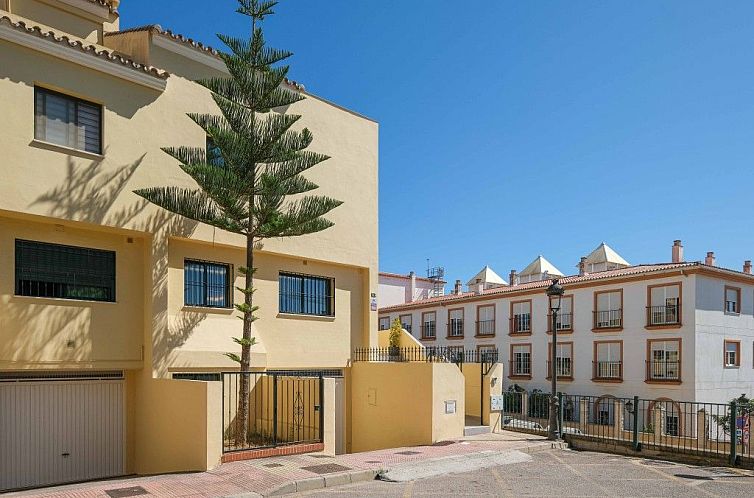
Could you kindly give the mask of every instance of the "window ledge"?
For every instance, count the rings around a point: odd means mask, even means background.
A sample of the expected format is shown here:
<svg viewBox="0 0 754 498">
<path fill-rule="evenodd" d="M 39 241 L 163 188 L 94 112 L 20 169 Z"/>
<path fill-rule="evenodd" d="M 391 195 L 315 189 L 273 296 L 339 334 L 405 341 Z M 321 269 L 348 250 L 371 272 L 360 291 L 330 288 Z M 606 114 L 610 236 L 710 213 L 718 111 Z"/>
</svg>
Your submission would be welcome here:
<svg viewBox="0 0 754 498">
<path fill-rule="evenodd" d="M 288 319 L 305 320 L 311 320 L 327 322 L 332 322 L 335 320 L 335 316 L 329 316 L 311 315 L 305 314 L 287 313 L 283 313 L 279 312 L 277 315 L 278 318 Z"/>
<path fill-rule="evenodd" d="M 446 339 L 449 340 L 463 340 L 464 338 L 464 336 L 446 336 Z"/>
<path fill-rule="evenodd" d="M 13 294 L 13 299 L 30 300 L 41 303 L 48 301 L 52 304 L 61 305 L 68 303 L 72 305 L 79 305 L 83 304 L 92 305 L 90 304 L 114 305 L 118 304 L 118 301 L 106 301 L 82 299 L 66 298 L 55 298 L 45 297 L 29 296 L 17 295 Z"/>
<path fill-rule="evenodd" d="M 532 379 L 532 376 L 530 375 L 522 375 L 512 374 L 507 376 L 509 377 L 507 378 L 514 379 L 524 379 L 528 380 Z"/>
<path fill-rule="evenodd" d="M 593 327 L 592 332 L 597 333 L 604 333 L 619 332 L 623 330 L 623 327 L 602 327 L 600 328 L 594 328 Z"/>
<path fill-rule="evenodd" d="M 623 379 L 622 378 L 618 379 L 598 378 L 591 378 L 592 382 L 601 383 L 622 383 Z"/>
<path fill-rule="evenodd" d="M 649 325 L 645 326 L 646 331 L 647 330 L 651 330 L 672 329 L 677 329 L 682 327 L 682 323 L 678 323 L 676 324 L 654 325 Z"/>
<path fill-rule="evenodd" d="M 37 139 L 35 139 L 30 142 L 30 146 L 52 151 L 59 152 L 87 159 L 91 159 L 95 161 L 101 161 L 105 159 L 105 156 L 101 154 L 93 153 L 77 149 L 52 143 Z"/>
<path fill-rule="evenodd" d="M 222 307 L 196 306 L 190 305 L 184 305 L 181 309 L 181 311 L 186 312 L 204 313 L 219 314 L 227 315 L 232 314 L 235 310 L 234 308 Z"/>
<path fill-rule="evenodd" d="M 509 336 L 514 337 L 527 337 L 532 335 L 532 332 L 530 331 L 528 332 L 512 332 L 508 334 Z"/>
<path fill-rule="evenodd" d="M 569 335 L 573 334 L 573 329 L 561 329 L 557 331 L 558 336 L 559 335 Z M 552 331 L 547 330 L 546 333 L 548 335 L 552 335 Z"/>
<path fill-rule="evenodd" d="M 480 334 L 482 335 L 476 334 L 478 335 L 474 335 L 474 338 L 484 339 L 489 338 L 494 338 L 495 336 L 495 334 Z"/>
<path fill-rule="evenodd" d="M 675 385 L 679 385 L 683 382 L 680 380 L 662 380 L 656 379 L 658 380 L 647 379 L 644 383 L 651 384 L 658 384 Z"/>
<path fill-rule="evenodd" d="M 724 369 L 732 370 L 739 369 L 740 367 L 740 365 L 724 365 Z"/>
</svg>

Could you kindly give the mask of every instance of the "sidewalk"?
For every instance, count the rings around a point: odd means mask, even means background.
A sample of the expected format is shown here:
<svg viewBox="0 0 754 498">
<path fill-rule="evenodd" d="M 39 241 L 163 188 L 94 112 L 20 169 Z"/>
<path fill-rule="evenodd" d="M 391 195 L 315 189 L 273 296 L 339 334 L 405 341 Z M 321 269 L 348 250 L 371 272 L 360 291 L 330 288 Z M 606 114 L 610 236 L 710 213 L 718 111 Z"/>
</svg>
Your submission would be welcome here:
<svg viewBox="0 0 754 498">
<path fill-rule="evenodd" d="M 434 445 L 391 449 L 345 455 L 331 456 L 316 454 L 276 457 L 224 464 L 210 472 L 126 478 L 77 484 L 19 492 L 2 496 L 65 498 L 89 498 L 100 497 L 109 498 L 137 496 L 148 494 L 159 497 L 190 497 L 269 496 L 333 486 L 374 479 L 378 472 L 390 470 L 416 462 L 425 463 L 429 460 L 468 456 L 483 453 L 487 455 L 512 451 L 533 452 L 552 448 L 551 444 L 540 437 L 521 433 L 506 432 L 466 437 L 458 440 L 441 442 Z"/>
</svg>

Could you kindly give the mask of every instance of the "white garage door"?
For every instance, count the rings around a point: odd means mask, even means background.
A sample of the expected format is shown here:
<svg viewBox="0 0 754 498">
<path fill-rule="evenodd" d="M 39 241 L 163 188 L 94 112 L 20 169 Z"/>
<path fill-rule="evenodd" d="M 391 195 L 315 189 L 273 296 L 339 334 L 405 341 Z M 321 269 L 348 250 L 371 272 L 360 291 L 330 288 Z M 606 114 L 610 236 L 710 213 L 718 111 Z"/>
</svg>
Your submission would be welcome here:
<svg viewBox="0 0 754 498">
<path fill-rule="evenodd" d="M 93 376 L 68 378 L 64 380 L 50 380 L 49 375 L 44 378 L 24 378 L 7 375 L 0 377 L 0 490 L 39 486 L 91 479 L 124 475 L 124 383 L 122 374 L 107 374 Z"/>
</svg>

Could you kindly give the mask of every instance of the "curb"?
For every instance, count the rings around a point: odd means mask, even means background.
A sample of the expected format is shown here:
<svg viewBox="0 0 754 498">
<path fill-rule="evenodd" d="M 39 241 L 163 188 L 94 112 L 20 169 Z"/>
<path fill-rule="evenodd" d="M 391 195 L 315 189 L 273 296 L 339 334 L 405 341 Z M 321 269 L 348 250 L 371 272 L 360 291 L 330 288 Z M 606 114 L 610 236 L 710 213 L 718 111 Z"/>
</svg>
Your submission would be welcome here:
<svg viewBox="0 0 754 498">
<path fill-rule="evenodd" d="M 368 469 L 344 473 L 331 474 L 326 476 L 309 478 L 288 482 L 260 494 L 252 493 L 237 496 L 236 498 L 251 498 L 260 496 L 264 497 L 275 496 L 280 496 L 293 493 L 320 489 L 367 481 L 374 480 L 381 471 Z"/>
</svg>

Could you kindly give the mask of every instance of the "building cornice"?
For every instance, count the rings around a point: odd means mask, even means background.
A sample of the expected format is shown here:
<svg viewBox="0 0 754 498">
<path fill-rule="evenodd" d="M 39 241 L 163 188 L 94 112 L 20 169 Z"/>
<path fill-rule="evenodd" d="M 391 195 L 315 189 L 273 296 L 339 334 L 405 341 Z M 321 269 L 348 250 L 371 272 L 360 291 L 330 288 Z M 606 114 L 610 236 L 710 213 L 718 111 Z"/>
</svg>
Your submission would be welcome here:
<svg viewBox="0 0 754 498">
<path fill-rule="evenodd" d="M 76 39 L 50 31 L 45 31 L 39 26 L 29 25 L 23 21 L 15 21 L 7 16 L 0 16 L 0 39 L 4 40 L 69 61 L 78 65 L 93 69 L 155 90 L 164 91 L 169 74 L 156 68 L 138 63 L 113 51 L 91 45 Z"/>
</svg>

